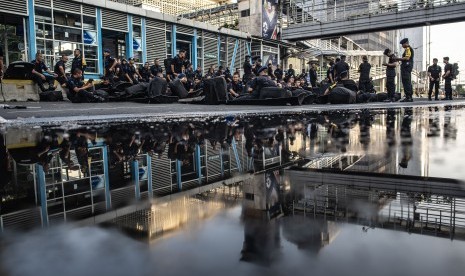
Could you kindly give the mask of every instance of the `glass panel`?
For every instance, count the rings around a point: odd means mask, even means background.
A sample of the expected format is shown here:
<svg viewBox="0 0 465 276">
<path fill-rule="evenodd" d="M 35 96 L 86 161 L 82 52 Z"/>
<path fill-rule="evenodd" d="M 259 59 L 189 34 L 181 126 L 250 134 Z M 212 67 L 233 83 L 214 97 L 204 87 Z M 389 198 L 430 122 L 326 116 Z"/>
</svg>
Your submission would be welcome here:
<svg viewBox="0 0 465 276">
<path fill-rule="evenodd" d="M 41 51 L 39 52 L 43 53 L 45 52 L 45 41 L 42 39 L 37 39 L 36 41 L 36 45 L 37 51 Z"/>
<path fill-rule="evenodd" d="M 68 13 L 54 10 L 54 23 L 58 25 L 68 26 L 81 28 L 81 16 L 78 14 Z"/>
<path fill-rule="evenodd" d="M 39 38 L 47 38 L 51 39 L 53 38 L 52 25 L 41 23 L 36 23 L 35 25 L 36 37 Z"/>
<path fill-rule="evenodd" d="M 96 60 L 92 60 L 86 59 L 87 66 L 86 69 L 86 73 L 98 73 L 98 66 L 97 68 L 98 61 Z"/>
<path fill-rule="evenodd" d="M 82 45 L 77 43 L 62 41 L 55 41 L 54 44 L 53 51 L 55 56 L 59 56 L 58 57 L 64 54 L 68 56 L 73 56 L 73 51 L 77 48 L 81 49 L 82 47 L 81 48 Z"/>
<path fill-rule="evenodd" d="M 76 42 L 82 42 L 82 30 L 78 29 L 55 26 L 54 31 L 55 29 L 55 38 L 56 40 L 60 40 Z"/>
<path fill-rule="evenodd" d="M 59 184 L 55 185 L 48 185 L 46 186 L 46 190 L 47 200 L 52 199 L 64 197 L 63 196 L 62 186 L 60 182 Z"/>
<path fill-rule="evenodd" d="M 90 46 L 86 45 L 84 47 L 84 56 L 88 64 L 88 59 L 98 59 L 98 47 L 94 46 Z"/>
<path fill-rule="evenodd" d="M 142 37 L 141 32 L 141 27 L 139 26 L 133 26 L 133 36 L 136 37 Z"/>
<path fill-rule="evenodd" d="M 73 194 L 77 194 L 82 193 L 88 191 L 90 191 L 90 180 L 88 179 L 82 179 L 78 180 L 69 182 L 63 184 L 64 188 L 64 192 L 65 196 Z"/>
<path fill-rule="evenodd" d="M 40 7 L 35 7 L 35 21 L 38 22 L 43 22 L 52 23 L 52 19 L 51 10 L 49 9 L 44 8 Z"/>
<path fill-rule="evenodd" d="M 82 207 L 91 205 L 92 201 L 91 202 L 91 197 L 90 193 L 87 193 L 78 195 L 72 196 L 70 196 L 65 198 L 65 203 L 66 211 L 79 208 Z"/>
<path fill-rule="evenodd" d="M 83 28 L 86 30 L 96 30 L 96 19 L 95 17 L 83 16 Z"/>
<path fill-rule="evenodd" d="M 52 201 L 47 202 L 48 206 L 48 215 L 52 215 L 54 214 L 61 213 L 64 211 L 63 208 L 63 201 L 62 199 L 58 199 L 60 200 Z"/>
</svg>

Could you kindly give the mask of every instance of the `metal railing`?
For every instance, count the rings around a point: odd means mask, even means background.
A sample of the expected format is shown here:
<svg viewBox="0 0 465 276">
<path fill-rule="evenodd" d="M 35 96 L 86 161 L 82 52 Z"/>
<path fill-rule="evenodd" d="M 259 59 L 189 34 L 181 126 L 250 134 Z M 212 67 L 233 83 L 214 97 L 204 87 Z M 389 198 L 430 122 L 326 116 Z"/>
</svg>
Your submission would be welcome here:
<svg viewBox="0 0 465 276">
<path fill-rule="evenodd" d="M 396 1 L 392 0 L 372 0 L 368 1 L 364 0 L 326 1 L 307 0 L 286 0 L 284 4 L 283 10 L 287 17 L 287 26 L 294 24 L 306 23 L 308 22 L 323 23 L 341 20 L 345 20 L 362 16 L 368 16 L 389 13 L 397 13 L 420 9 L 429 9 L 441 6 L 450 5 L 463 4 L 465 0 L 400 0 Z"/>
</svg>

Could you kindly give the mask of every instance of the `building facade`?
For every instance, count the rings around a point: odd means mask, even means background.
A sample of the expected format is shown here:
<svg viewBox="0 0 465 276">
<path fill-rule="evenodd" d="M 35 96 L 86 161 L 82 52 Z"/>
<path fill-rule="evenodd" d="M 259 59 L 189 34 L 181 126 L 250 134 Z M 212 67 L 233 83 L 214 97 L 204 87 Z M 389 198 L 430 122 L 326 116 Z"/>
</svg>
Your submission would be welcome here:
<svg viewBox="0 0 465 276">
<path fill-rule="evenodd" d="M 0 1 L 3 8 L 0 12 L 0 19 L 5 30 L 15 30 L 15 35 L 3 36 L 2 45 L 4 49 L 7 63 L 22 60 L 26 61 L 33 60 L 38 51 L 44 54 L 45 61 L 48 66 L 53 66 L 62 54 L 70 56 L 69 67 L 72 61 L 74 49 L 82 49 L 87 64 L 86 77 L 97 78 L 103 74 L 103 49 L 110 49 L 112 56 L 119 58 L 127 58 L 134 57 L 138 63 L 151 62 L 156 58 L 162 60 L 175 56 L 180 49 L 187 49 L 187 56 L 194 66 L 198 65 L 204 67 L 223 65 L 231 68 L 238 67 L 250 51 L 250 41 L 245 33 L 210 25 L 204 23 L 160 13 L 125 4 L 109 1 L 76 1 L 54 0 L 16 0 L 12 1 Z"/>
</svg>

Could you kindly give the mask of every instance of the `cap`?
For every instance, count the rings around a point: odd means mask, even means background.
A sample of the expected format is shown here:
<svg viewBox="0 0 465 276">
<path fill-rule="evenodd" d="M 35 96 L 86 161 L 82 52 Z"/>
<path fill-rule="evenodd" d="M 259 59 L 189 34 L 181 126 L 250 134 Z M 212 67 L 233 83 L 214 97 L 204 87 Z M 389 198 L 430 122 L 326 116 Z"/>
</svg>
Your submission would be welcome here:
<svg viewBox="0 0 465 276">
<path fill-rule="evenodd" d="M 409 43 L 409 42 L 408 38 L 405 38 L 401 40 L 400 43 L 401 44 Z"/>
<path fill-rule="evenodd" d="M 187 76 L 183 73 L 179 73 L 181 74 L 178 74 L 178 78 L 181 79 Z"/>
<path fill-rule="evenodd" d="M 262 66 L 258 71 L 258 73 L 260 73 L 268 69 L 268 67 L 266 66 Z"/>
<path fill-rule="evenodd" d="M 104 49 L 104 53 L 111 53 L 111 51 L 107 48 L 108 49 Z"/>
</svg>

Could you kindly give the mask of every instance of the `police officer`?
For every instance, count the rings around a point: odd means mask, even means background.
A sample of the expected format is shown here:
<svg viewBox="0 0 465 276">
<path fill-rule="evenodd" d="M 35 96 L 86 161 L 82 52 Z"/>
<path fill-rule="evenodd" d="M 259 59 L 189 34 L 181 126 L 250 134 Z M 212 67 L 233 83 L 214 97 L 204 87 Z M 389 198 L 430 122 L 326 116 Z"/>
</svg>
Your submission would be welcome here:
<svg viewBox="0 0 465 276">
<path fill-rule="evenodd" d="M 452 64 L 449 63 L 449 57 L 444 57 L 443 59 L 444 65 L 445 63 L 444 69 L 444 73 L 443 78 L 445 82 L 445 88 L 444 86 L 445 94 L 445 100 L 452 100 L 452 84 L 451 86 L 452 78 L 452 73 L 453 67 L 452 69 Z"/>
<path fill-rule="evenodd" d="M 368 59 L 367 56 L 363 56 L 362 59 L 363 62 L 360 64 L 359 69 L 360 76 L 359 79 L 359 90 L 363 91 L 364 92 L 371 92 L 370 85 L 371 81 L 370 80 L 370 75 L 371 65 L 372 64 L 368 63 Z"/>
<path fill-rule="evenodd" d="M 333 83 L 334 81 L 334 62 L 332 59 L 329 64 L 329 66 L 326 73 L 326 78 L 328 79 L 329 83 Z"/>
<path fill-rule="evenodd" d="M 163 69 L 161 65 L 160 67 L 159 59 L 157 57 L 154 61 L 154 63 L 150 68 L 150 72 L 151 70 L 152 77 L 157 76 L 158 73 L 163 73 Z"/>
<path fill-rule="evenodd" d="M 405 38 L 400 41 L 400 43 L 404 49 L 404 54 L 403 52 L 402 58 L 396 58 L 397 61 L 401 61 L 401 74 L 402 84 L 404 89 L 405 97 L 401 102 L 413 102 L 413 90 L 411 78 L 411 74 L 413 67 L 414 56 L 414 52 L 412 48 L 409 44 L 408 38 Z"/>
<path fill-rule="evenodd" d="M 252 65 L 252 70 L 255 75 L 255 76 L 259 76 L 259 75 L 258 71 L 260 70 L 262 66 L 262 62 L 261 58 L 257 58 L 253 66 Z"/>
<path fill-rule="evenodd" d="M 139 72 L 140 72 L 141 77 L 141 81 L 144 82 L 150 82 L 151 78 L 153 78 L 152 74 L 151 73 L 150 66 L 149 62 L 145 62 L 144 66 L 140 68 Z"/>
<path fill-rule="evenodd" d="M 36 59 L 30 63 L 34 64 L 33 65 L 32 76 L 32 80 L 37 83 L 41 91 L 46 91 L 46 90 L 44 86 L 44 82 L 48 82 L 49 86 L 48 90 L 55 90 L 54 83 L 55 77 L 57 76 L 54 72 L 50 71 L 43 61 L 43 57 L 41 53 L 37 51 L 36 55 Z"/>
<path fill-rule="evenodd" d="M 101 102 L 105 101 L 104 99 L 93 93 L 86 90 L 93 88 L 93 80 L 91 79 L 85 83 L 82 80 L 82 71 L 77 68 L 73 71 L 73 75 L 68 79 L 67 85 L 68 89 L 67 94 L 68 99 L 73 103 Z"/>
<path fill-rule="evenodd" d="M 384 55 L 388 57 L 389 59 L 387 63 L 383 63 L 383 66 L 386 66 L 386 82 L 387 98 L 384 102 L 390 102 L 395 101 L 395 86 L 396 68 L 397 64 L 396 59 L 393 53 L 390 49 L 385 49 L 384 54 Z"/>
<path fill-rule="evenodd" d="M 86 68 L 86 62 L 84 58 L 82 57 L 82 53 L 80 49 L 79 50 L 78 48 L 74 50 L 74 56 L 71 67 L 71 73 L 74 72 L 74 71 L 76 68 L 81 70 L 82 72 L 82 77 L 84 80 L 84 72 Z"/>
<path fill-rule="evenodd" d="M 286 76 L 287 78 L 292 77 L 296 77 L 295 74 L 295 70 L 293 69 L 293 65 L 291 64 L 289 64 L 289 68 L 288 68 Z"/>
<path fill-rule="evenodd" d="M 339 78 L 341 73 L 343 72 L 347 72 L 348 76 L 350 76 L 350 72 L 349 70 L 350 68 L 347 62 L 346 61 L 346 57 L 345 55 L 341 55 L 340 60 L 334 66 L 334 73 L 336 78 Z"/>
<path fill-rule="evenodd" d="M 238 73 L 234 73 L 232 77 L 232 81 L 228 84 L 227 89 L 229 93 L 229 97 L 231 98 L 235 98 L 239 96 L 242 92 L 243 90 L 243 86 L 241 82 L 240 81 L 240 77 Z"/>
<path fill-rule="evenodd" d="M 435 89 L 435 98 L 436 102 L 438 100 L 439 90 L 439 86 L 441 78 L 441 68 L 438 64 L 438 59 L 434 57 L 433 61 L 433 65 L 429 66 L 427 71 L 428 73 L 429 83 L 428 100 L 430 101 L 432 100 L 432 96 L 433 86 Z"/>
<path fill-rule="evenodd" d="M 113 82 L 115 72 L 115 68 L 117 64 L 117 61 L 112 57 L 109 49 L 105 49 L 104 52 L 104 60 L 105 76 L 107 77 Z"/>
<path fill-rule="evenodd" d="M 277 64 L 277 68 L 275 69 L 274 74 L 276 78 L 277 82 L 281 82 L 283 79 L 283 71 L 280 64 Z"/>
<path fill-rule="evenodd" d="M 173 58 L 171 65 L 171 70 L 173 73 L 176 78 L 178 74 L 182 73 L 182 67 L 186 65 L 186 50 L 182 49 L 181 49 L 177 55 Z"/>
<path fill-rule="evenodd" d="M 138 84 L 140 79 L 142 78 L 139 73 L 135 65 L 135 61 L 134 58 L 129 58 L 129 63 L 127 69 L 127 73 L 130 79 L 130 82 L 133 84 Z"/>
<path fill-rule="evenodd" d="M 314 63 L 310 65 L 310 68 L 308 73 L 309 81 L 309 83 L 307 79 L 307 85 L 310 84 L 312 88 L 317 86 L 316 84 L 318 80 L 317 67 L 318 66 Z"/>
<path fill-rule="evenodd" d="M 259 75 L 251 81 L 248 91 L 250 93 L 250 98 L 257 99 L 259 99 L 262 88 L 269 87 L 277 87 L 276 83 L 273 81 L 271 79 L 267 74 L 267 66 L 263 66 L 257 71 Z"/>
<path fill-rule="evenodd" d="M 244 73 L 243 78 L 243 83 L 245 84 L 251 80 L 252 78 L 252 66 L 250 63 L 250 55 L 246 55 L 245 58 L 245 60 L 243 66 Z"/>
<path fill-rule="evenodd" d="M 68 56 L 64 55 L 63 54 L 59 61 L 55 64 L 54 71 L 54 72 L 57 76 L 57 81 L 61 84 L 59 85 L 64 86 L 67 82 L 67 77 L 65 71 L 65 64 L 66 64 L 68 60 Z"/>
</svg>

